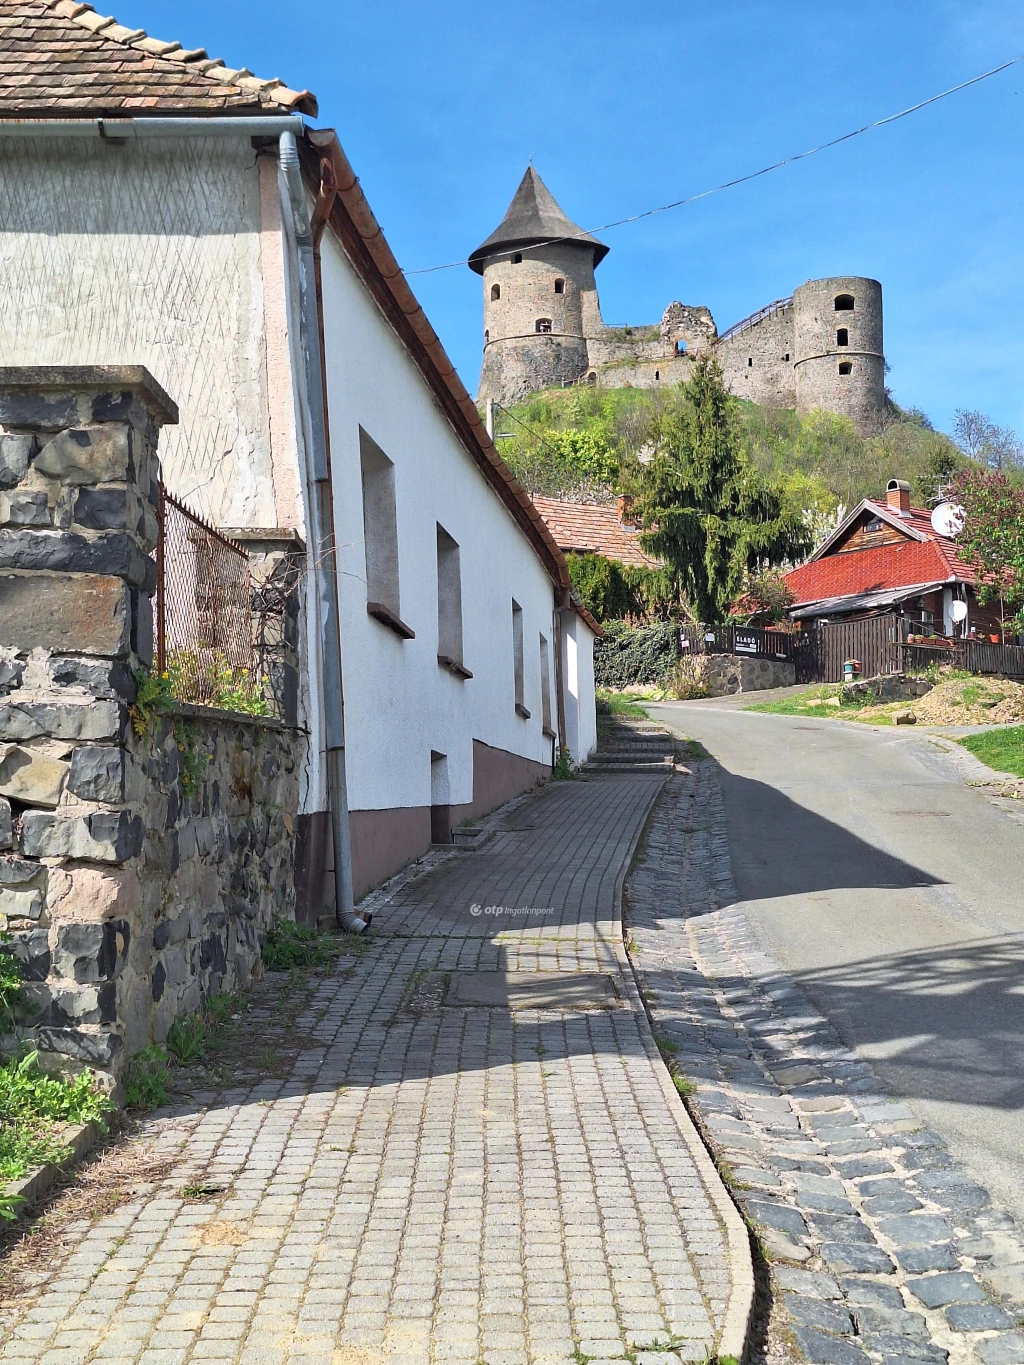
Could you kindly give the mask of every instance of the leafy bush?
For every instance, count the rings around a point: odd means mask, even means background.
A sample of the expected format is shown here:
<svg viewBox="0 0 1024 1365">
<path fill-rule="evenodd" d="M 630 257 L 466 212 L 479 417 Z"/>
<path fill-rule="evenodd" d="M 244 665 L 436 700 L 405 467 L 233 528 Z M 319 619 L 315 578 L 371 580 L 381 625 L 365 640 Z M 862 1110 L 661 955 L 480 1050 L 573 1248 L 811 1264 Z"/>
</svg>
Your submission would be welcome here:
<svg viewBox="0 0 1024 1365">
<path fill-rule="evenodd" d="M 610 622 L 605 627 L 604 637 L 595 641 L 594 654 L 595 683 L 598 687 L 617 689 L 638 685 L 664 685 L 680 656 L 678 630 L 673 624 L 661 622 L 639 627 L 631 627 L 619 622 Z"/>
<path fill-rule="evenodd" d="M 336 938 L 320 934 L 314 929 L 301 926 L 289 920 L 277 917 L 263 945 L 262 952 L 263 963 L 268 971 L 288 971 L 294 968 L 323 968 L 331 965 L 341 949 L 340 941 Z"/>
<path fill-rule="evenodd" d="M 124 1084 L 126 1103 L 131 1107 L 150 1109 L 167 1103 L 167 1055 L 164 1049 L 155 1044 L 139 1050 L 130 1059 L 125 1073 Z"/>
<path fill-rule="evenodd" d="M 574 780 L 578 777 L 568 748 L 562 747 L 559 751 L 558 757 L 552 771 L 552 780 L 559 781 Z"/>
<path fill-rule="evenodd" d="M 706 697 L 710 695 L 708 662 L 705 655 L 683 655 L 673 669 L 668 682 L 668 690 L 676 700 L 693 700 Z"/>
</svg>

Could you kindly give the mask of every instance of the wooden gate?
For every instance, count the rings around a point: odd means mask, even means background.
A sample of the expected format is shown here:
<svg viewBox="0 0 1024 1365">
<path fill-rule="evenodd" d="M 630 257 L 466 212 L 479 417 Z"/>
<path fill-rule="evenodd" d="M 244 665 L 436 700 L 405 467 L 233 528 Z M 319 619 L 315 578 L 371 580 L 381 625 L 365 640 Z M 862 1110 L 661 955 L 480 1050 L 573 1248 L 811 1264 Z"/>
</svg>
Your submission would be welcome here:
<svg viewBox="0 0 1024 1365">
<path fill-rule="evenodd" d="M 855 659 L 860 663 L 862 676 L 866 678 L 897 671 L 899 667 L 899 646 L 902 639 L 902 621 L 894 613 L 859 620 L 816 624 L 807 632 L 806 645 L 797 657 L 798 682 L 843 682 L 843 666 L 846 660 Z"/>
</svg>

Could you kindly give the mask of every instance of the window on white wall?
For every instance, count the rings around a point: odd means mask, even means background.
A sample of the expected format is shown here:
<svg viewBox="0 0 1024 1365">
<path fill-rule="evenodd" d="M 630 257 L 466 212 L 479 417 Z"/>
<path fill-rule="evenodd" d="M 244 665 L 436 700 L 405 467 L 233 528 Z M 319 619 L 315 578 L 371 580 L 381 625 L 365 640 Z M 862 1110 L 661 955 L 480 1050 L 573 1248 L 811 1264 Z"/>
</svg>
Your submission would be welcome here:
<svg viewBox="0 0 1024 1365">
<path fill-rule="evenodd" d="M 553 736 L 551 717 L 550 656 L 548 641 L 542 633 L 539 637 L 541 682 L 542 724 L 544 735 Z"/>
<path fill-rule="evenodd" d="M 405 639 L 414 638 L 414 632 L 402 622 L 399 583 L 399 555 L 394 464 L 373 439 L 360 427 L 360 454 L 367 595 L 367 612 Z"/>
<path fill-rule="evenodd" d="M 512 598 L 512 619 L 513 641 L 515 707 L 516 713 L 525 719 L 529 719 L 531 714 L 525 705 L 524 676 L 524 628 L 522 607 Z"/>
<path fill-rule="evenodd" d="M 441 525 L 436 524 L 437 550 L 438 664 L 464 679 L 471 678 L 472 674 L 463 665 L 463 628 L 460 553 L 458 544 Z"/>
</svg>

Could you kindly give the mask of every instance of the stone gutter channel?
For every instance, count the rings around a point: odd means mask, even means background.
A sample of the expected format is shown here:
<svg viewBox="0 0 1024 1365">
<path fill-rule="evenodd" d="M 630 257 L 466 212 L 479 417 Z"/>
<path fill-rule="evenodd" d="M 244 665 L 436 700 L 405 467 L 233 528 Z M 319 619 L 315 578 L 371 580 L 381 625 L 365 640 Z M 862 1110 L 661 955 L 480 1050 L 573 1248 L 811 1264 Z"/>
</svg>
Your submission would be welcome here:
<svg viewBox="0 0 1024 1365">
<path fill-rule="evenodd" d="M 904 1361 L 959 1365 L 1019 1365 L 1024 1359 L 1021 1304 L 1024 1299 L 1024 1233 L 908 1108 L 885 1091 L 869 1066 L 847 1047 L 782 968 L 758 946 L 736 901 L 716 763 L 703 757 L 677 762 L 647 823 L 625 890 L 625 924 L 632 964 L 662 1051 L 694 1088 L 686 1101 L 771 1270 L 771 1321 L 750 1348 L 751 1359 L 806 1359 L 816 1365 L 892 1365 Z"/>
</svg>

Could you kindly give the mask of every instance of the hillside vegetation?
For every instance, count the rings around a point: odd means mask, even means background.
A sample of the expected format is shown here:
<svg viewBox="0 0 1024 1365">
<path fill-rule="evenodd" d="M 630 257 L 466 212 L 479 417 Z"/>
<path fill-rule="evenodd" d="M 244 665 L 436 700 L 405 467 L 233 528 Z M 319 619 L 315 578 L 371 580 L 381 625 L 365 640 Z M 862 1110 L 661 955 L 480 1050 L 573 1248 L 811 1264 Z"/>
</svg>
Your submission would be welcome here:
<svg viewBox="0 0 1024 1365">
<path fill-rule="evenodd" d="M 742 453 L 758 471 L 782 485 L 789 509 L 805 514 L 816 534 L 833 524 L 839 507 L 849 509 L 865 496 L 881 496 L 890 477 L 908 479 L 917 503 L 928 503 L 953 473 L 968 461 L 949 437 L 933 429 L 924 414 L 892 405 L 892 422 L 878 435 L 862 437 L 849 419 L 820 411 L 801 418 L 792 410 L 767 408 L 737 398 L 729 401 Z M 497 424 L 501 454 L 531 494 L 608 502 L 619 489 L 621 470 L 632 461 L 651 452 L 666 421 L 679 414 L 683 401 L 680 387 L 653 390 L 581 388 L 544 392 L 513 408 L 499 410 Z"/>
</svg>

